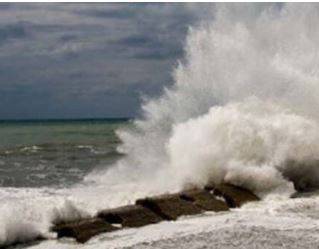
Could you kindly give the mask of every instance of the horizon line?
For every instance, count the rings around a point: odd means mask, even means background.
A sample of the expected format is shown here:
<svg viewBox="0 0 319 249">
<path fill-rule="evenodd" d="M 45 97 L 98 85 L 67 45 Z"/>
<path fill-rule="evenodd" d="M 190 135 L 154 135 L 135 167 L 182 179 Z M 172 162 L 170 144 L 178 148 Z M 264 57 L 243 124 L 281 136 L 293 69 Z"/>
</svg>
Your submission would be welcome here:
<svg viewBox="0 0 319 249">
<path fill-rule="evenodd" d="M 63 121 L 83 121 L 108 120 L 128 120 L 135 119 L 132 117 L 97 117 L 95 118 L 25 118 L 19 119 L 21 118 L 11 119 L 0 119 L 0 123 L 9 122 L 41 122 L 50 121 L 54 122 Z"/>
</svg>

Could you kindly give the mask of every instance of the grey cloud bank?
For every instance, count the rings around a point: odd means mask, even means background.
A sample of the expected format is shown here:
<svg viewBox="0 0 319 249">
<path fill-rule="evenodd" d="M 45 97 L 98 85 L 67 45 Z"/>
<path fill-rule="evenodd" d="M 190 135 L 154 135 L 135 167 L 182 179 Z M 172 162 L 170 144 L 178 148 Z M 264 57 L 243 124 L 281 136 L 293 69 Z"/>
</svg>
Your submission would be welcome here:
<svg viewBox="0 0 319 249">
<path fill-rule="evenodd" d="M 159 95 L 164 86 L 168 86 L 172 83 L 171 72 L 178 59 L 183 57 L 183 45 L 189 26 L 197 25 L 201 21 L 211 17 L 212 4 L 143 4 L 139 3 L 113 4 L 61 4 L 51 3 L 41 4 L 35 3 L 31 4 L 17 3 L 15 4 L 0 4 L 0 119 L 66 118 L 123 117 L 131 117 L 137 115 L 141 101 L 141 96 L 154 96 Z"/>
</svg>

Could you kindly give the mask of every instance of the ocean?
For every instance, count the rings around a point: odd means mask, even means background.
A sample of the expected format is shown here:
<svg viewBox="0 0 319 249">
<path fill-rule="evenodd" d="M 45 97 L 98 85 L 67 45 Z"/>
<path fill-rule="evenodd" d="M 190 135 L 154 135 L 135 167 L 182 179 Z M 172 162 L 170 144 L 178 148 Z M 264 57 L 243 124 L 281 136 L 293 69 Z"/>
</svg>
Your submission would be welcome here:
<svg viewBox="0 0 319 249">
<path fill-rule="evenodd" d="M 40 243 L 19 245 L 20 248 L 48 249 L 161 248 L 203 249 L 208 248 L 232 249 L 281 248 L 319 248 L 319 198 L 318 191 L 291 198 L 298 191 L 312 191 L 319 188 L 319 55 L 319 4 L 217 4 L 212 7 L 212 20 L 190 29 L 185 44 L 185 58 L 172 69 L 173 85 L 163 91 L 163 95 L 143 101 L 140 118 L 129 121 L 100 120 L 63 122 L 3 122 L 0 128 L 1 135 L 0 237 L 0 245 L 31 241 L 40 236 L 48 239 Z M 222 182 L 246 188 L 258 195 L 261 201 L 248 204 L 225 213 L 208 212 L 204 214 L 190 217 L 182 217 L 174 222 L 165 221 L 160 223 L 135 229 L 125 229 L 100 235 L 81 245 L 69 239 L 56 240 L 56 235 L 49 230 L 53 224 L 63 221 L 70 221 L 95 215 L 99 210 L 131 204 L 138 198 L 177 191 L 190 187 L 202 187 L 208 183 L 218 184 Z"/>
<path fill-rule="evenodd" d="M 88 120 L 47 120 L 25 121 L 0 121 L 0 187 L 32 187 L 36 188 L 45 187 L 67 187 L 75 184 L 79 182 L 91 171 L 100 167 L 107 167 L 122 155 L 115 150 L 120 141 L 114 132 L 117 128 L 128 124 L 128 119 L 92 119 Z"/>
<path fill-rule="evenodd" d="M 100 208 L 109 206 L 108 199 L 104 197 L 108 190 L 99 192 L 100 186 L 90 178 L 97 179 L 95 172 L 101 173 L 114 167 L 116 161 L 124 157 L 123 153 L 118 152 L 117 147 L 121 143 L 115 132 L 119 129 L 129 128 L 132 124 L 128 118 L 118 119 L 63 120 L 36 120 L 14 121 L 0 121 L 0 201 L 1 219 L 0 232 L 0 247 L 18 242 L 28 241 L 42 233 L 48 238 L 54 238 L 55 235 L 50 233 L 50 228 L 55 221 L 61 220 L 76 219 L 92 215 Z M 22 245 L 23 249 L 29 245 Z M 78 205 L 83 206 L 79 210 Z M 99 201 L 103 197 L 103 201 Z"/>
</svg>

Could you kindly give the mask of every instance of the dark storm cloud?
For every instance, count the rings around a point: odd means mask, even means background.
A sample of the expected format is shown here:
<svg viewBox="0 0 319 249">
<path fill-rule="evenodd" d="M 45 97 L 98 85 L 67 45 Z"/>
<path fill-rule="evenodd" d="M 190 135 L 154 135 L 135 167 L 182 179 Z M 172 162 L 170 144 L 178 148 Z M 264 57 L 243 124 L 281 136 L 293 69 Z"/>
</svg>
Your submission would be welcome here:
<svg viewBox="0 0 319 249">
<path fill-rule="evenodd" d="M 188 27 L 197 24 L 199 20 L 204 20 L 210 18 L 212 9 L 209 4 L 159 4 L 115 3 L 95 4 L 21 3 L 0 4 L 0 119 L 17 118 L 61 118 L 123 116 L 134 116 L 139 108 L 141 95 L 153 96 L 158 95 L 163 87 L 172 83 L 171 74 L 172 68 L 183 55 L 183 47 Z"/>
<path fill-rule="evenodd" d="M 0 44 L 7 41 L 11 39 L 19 39 L 26 38 L 27 36 L 27 31 L 25 27 L 22 23 L 18 23 L 16 24 L 0 25 Z"/>
<path fill-rule="evenodd" d="M 158 45 L 157 41 L 147 35 L 133 35 L 120 39 L 117 42 L 116 40 L 116 44 L 127 46 L 139 46 L 137 47 L 145 46 Z"/>
<path fill-rule="evenodd" d="M 0 3 L 0 9 L 7 9 L 11 7 L 11 4 L 9 3 Z"/>
<path fill-rule="evenodd" d="M 92 9 L 82 10 L 76 13 L 100 18 L 104 18 L 123 19 L 130 19 L 135 17 L 135 16 L 139 13 L 134 10 L 135 9 L 124 7 L 125 5 L 128 6 L 128 4 L 124 4 L 124 2 L 121 7 L 119 4 L 120 8 L 108 9 Z M 133 3 L 129 5 L 133 6 L 135 5 L 137 5 Z M 116 6 L 116 4 L 113 5 Z"/>
</svg>

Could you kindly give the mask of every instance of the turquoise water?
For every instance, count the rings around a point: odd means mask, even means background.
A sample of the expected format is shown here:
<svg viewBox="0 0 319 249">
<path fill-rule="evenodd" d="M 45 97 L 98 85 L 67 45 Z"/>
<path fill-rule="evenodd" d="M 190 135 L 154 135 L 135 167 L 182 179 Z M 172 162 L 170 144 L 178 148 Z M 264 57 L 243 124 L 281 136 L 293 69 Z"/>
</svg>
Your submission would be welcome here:
<svg viewBox="0 0 319 249">
<path fill-rule="evenodd" d="M 128 125 L 128 119 L 107 119 L 103 120 L 76 120 L 70 121 L 56 120 L 52 121 L 48 120 L 36 121 L 0 121 L 0 187 L 30 187 L 53 186 L 62 187 L 71 185 L 82 180 L 84 176 L 94 169 L 101 167 L 108 167 L 118 159 L 121 155 L 116 152 L 116 147 L 120 142 L 115 133 L 116 128 Z"/>
</svg>

